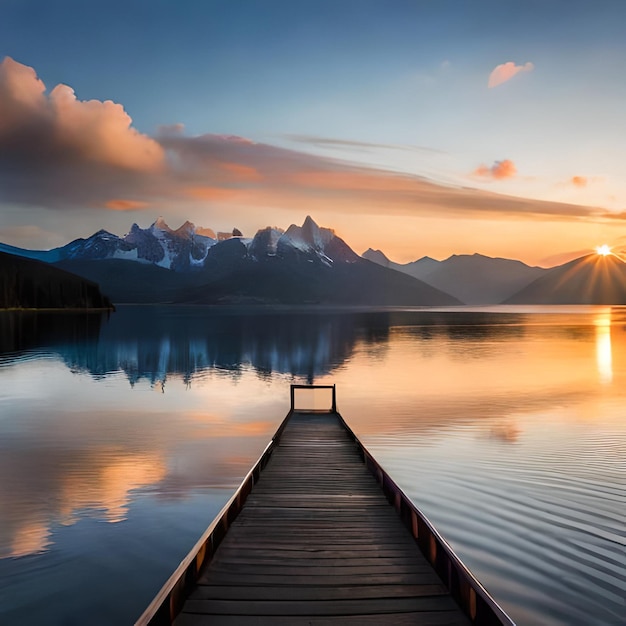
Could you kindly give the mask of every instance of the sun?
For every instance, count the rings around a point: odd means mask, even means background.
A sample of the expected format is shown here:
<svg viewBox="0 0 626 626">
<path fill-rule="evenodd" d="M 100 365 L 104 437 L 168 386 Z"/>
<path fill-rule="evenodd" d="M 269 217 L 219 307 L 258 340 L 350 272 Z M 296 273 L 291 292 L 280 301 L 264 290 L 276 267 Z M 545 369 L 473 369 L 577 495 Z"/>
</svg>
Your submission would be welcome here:
<svg viewBox="0 0 626 626">
<path fill-rule="evenodd" d="M 595 249 L 595 250 L 598 255 L 605 256 L 612 254 L 611 249 L 608 245 L 604 244 L 599 246 L 598 245 Z"/>
</svg>

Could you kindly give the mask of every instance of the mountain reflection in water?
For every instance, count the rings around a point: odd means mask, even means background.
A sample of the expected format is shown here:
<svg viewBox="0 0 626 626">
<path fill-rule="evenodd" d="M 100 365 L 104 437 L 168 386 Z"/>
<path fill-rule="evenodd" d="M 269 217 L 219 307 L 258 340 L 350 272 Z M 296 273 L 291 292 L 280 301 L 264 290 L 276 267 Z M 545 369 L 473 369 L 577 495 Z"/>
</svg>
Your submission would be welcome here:
<svg viewBox="0 0 626 626">
<path fill-rule="evenodd" d="M 143 379 L 164 388 L 168 375 L 176 374 L 190 385 L 194 376 L 206 370 L 215 369 L 236 376 L 250 366 L 262 377 L 276 373 L 289 375 L 310 383 L 330 373 L 349 359 L 358 340 L 375 350 L 388 344 L 390 328 L 407 325 L 417 340 L 428 341 L 443 333 L 453 339 L 477 342 L 501 335 L 519 335 L 524 332 L 517 315 L 509 316 L 506 325 L 494 324 L 494 314 L 474 313 L 471 322 L 463 312 L 420 312 L 419 326 L 415 328 L 415 313 L 408 311 L 334 311 L 305 312 L 301 309 L 277 311 L 269 308 L 249 308 L 229 310 L 194 307 L 122 307 L 114 314 L 3 313 L 0 317 L 0 352 L 13 359 L 39 352 L 57 353 L 71 370 L 86 372 L 97 378 L 122 370 L 132 385 Z"/>
</svg>

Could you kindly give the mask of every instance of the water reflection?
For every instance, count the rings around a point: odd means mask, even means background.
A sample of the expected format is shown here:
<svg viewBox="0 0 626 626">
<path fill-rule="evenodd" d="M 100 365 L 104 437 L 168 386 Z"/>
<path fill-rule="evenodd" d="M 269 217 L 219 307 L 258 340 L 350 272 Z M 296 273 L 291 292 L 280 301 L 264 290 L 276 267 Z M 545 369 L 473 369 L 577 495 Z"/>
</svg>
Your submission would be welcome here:
<svg viewBox="0 0 626 626">
<path fill-rule="evenodd" d="M 39 351 L 49 351 L 59 355 L 73 372 L 87 372 L 94 377 L 99 378 L 123 371 L 131 386 L 144 379 L 164 391 L 168 375 L 179 375 L 188 386 L 200 374 L 209 370 L 218 370 L 236 379 L 248 367 L 252 367 L 261 378 L 270 379 L 273 374 L 285 374 L 312 383 L 319 377 L 327 375 L 350 359 L 357 342 L 365 344 L 371 356 L 383 360 L 392 329 L 400 327 L 427 347 L 428 342 L 444 335 L 456 341 L 473 344 L 466 354 L 481 359 L 493 339 L 524 335 L 523 317 L 511 314 L 502 324 L 502 316 L 488 313 L 409 311 L 330 312 L 276 311 L 265 309 L 218 310 L 187 307 L 122 307 L 112 316 L 73 316 L 50 314 L 0 314 L 0 355 L 5 354 L 4 362 L 9 363 Z"/>
<path fill-rule="evenodd" d="M 108 320 L 112 313 L 52 312 L 37 312 L 33 311 L 19 312 L 0 311 L 0 354 L 10 354 L 14 358 L 27 351 L 45 347 L 65 346 L 72 345 L 85 346 L 97 342 L 102 324 Z"/>
<path fill-rule="evenodd" d="M 59 354 L 71 370 L 87 372 L 97 378 L 123 370 L 131 386 L 143 379 L 164 389 L 169 374 L 181 375 L 188 386 L 196 374 L 208 370 L 218 370 L 236 378 L 250 365 L 263 378 L 275 373 L 288 374 L 310 381 L 329 372 L 348 357 L 355 341 L 355 328 L 348 316 L 325 315 L 249 314 L 238 315 L 187 308 L 121 307 L 119 311 L 100 327 L 94 322 L 79 340 L 72 321 L 63 324 L 56 318 L 49 320 L 40 314 L 35 321 L 23 322 L 15 315 L 6 314 L 0 329 L 0 349 L 14 351 L 37 348 L 47 348 Z"/>
<path fill-rule="evenodd" d="M 25 556 L 43 551 L 53 545 L 52 530 L 53 525 L 71 526 L 91 511 L 102 521 L 114 523 L 126 520 L 132 492 L 158 483 L 165 478 L 167 472 L 165 460 L 156 453 L 134 454 L 129 451 L 98 449 L 91 451 L 87 449 L 61 452 L 48 451 L 45 458 L 32 459 L 30 450 L 21 450 L 26 454 L 20 454 L 15 450 L 4 450 L 0 468 L 5 484 L 0 495 L 0 504 L 10 515 L 1 515 L 0 540 L 0 558 Z M 19 481 L 11 478 L 13 472 L 18 472 Z"/>
<path fill-rule="evenodd" d="M 0 559 L 38 553 L 54 545 L 54 534 L 62 526 L 71 526 L 88 517 L 113 524 L 129 519 L 129 507 L 140 491 L 168 501 L 181 500 L 195 490 L 223 485 L 234 485 L 275 430 L 279 419 L 286 412 L 283 408 L 268 410 L 276 419 L 263 420 L 253 415 L 240 422 L 234 409 L 231 419 L 202 408 L 202 399 L 185 393 L 188 402 L 175 395 L 169 411 L 153 393 L 139 394 L 137 405 L 117 388 L 118 399 L 107 402 L 104 394 L 112 392 L 93 380 L 80 382 L 88 402 L 77 395 L 74 402 L 66 402 L 76 384 L 70 371 L 53 363 L 35 372 L 48 381 L 47 407 L 30 400 L 22 411 L 0 401 L 4 414 L 0 425 Z M 36 370 L 32 361 L 19 365 L 21 376 Z M 257 394 L 262 412 L 262 392 Z M 127 393 L 138 393 L 127 387 Z"/>
<path fill-rule="evenodd" d="M 224 489 L 222 504 L 256 458 L 288 409 L 288 382 L 336 383 L 341 413 L 389 469 L 475 564 L 482 580 L 497 589 L 521 615 L 524 601 L 534 593 L 533 610 L 548 602 L 540 588 L 529 591 L 539 563 L 558 560 L 565 549 L 569 571 L 581 560 L 580 545 L 604 565 L 598 536 L 614 541 L 623 488 L 616 464 L 624 457 L 623 408 L 626 398 L 626 309 L 463 311 L 289 311 L 138 307 L 123 307 L 111 317 L 0 313 L 0 622 L 23 619 L 30 599 L 3 591 L 12 585 L 45 589 L 46 581 L 85 579 L 80 596 L 93 607 L 103 583 L 90 577 L 114 556 L 120 561 L 107 574 L 134 603 L 134 613 L 112 616 L 108 623 L 131 623 L 212 517 L 209 493 Z M 542 554 L 536 558 L 527 542 L 536 526 L 546 534 L 570 532 L 569 544 L 540 545 Z M 163 556 L 181 534 L 171 531 L 191 516 L 192 502 L 197 503 L 197 525 L 169 561 Z M 139 563 L 156 578 L 141 577 L 144 596 L 130 593 Z M 525 623 L 559 623 L 529 609 L 533 616 Z M 56 606 L 60 616 L 75 615 L 75 607 Z M 499 573 L 495 561 L 507 563 L 507 583 Z M 86 552 L 97 567 L 78 566 Z M 565 590 L 558 611 L 570 601 Z M 56 623 L 43 617 L 29 623 Z M 150 528 L 153 544 L 144 542 Z M 592 546 L 585 534 L 591 528 Z"/>
<path fill-rule="evenodd" d="M 596 333 L 596 357 L 600 383 L 607 384 L 612 383 L 613 377 L 611 331 L 611 310 L 599 313 L 594 322 Z"/>
</svg>

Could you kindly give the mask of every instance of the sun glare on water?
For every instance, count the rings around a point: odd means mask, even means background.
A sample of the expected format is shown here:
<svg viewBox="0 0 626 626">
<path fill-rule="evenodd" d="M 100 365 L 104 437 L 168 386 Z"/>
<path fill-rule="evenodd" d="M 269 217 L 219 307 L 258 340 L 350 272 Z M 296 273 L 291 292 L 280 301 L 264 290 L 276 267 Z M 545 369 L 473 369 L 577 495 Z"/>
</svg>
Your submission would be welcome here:
<svg viewBox="0 0 626 626">
<path fill-rule="evenodd" d="M 595 249 L 597 254 L 603 256 L 607 256 L 611 254 L 611 249 L 608 245 L 604 244 L 603 245 L 597 246 Z"/>
</svg>

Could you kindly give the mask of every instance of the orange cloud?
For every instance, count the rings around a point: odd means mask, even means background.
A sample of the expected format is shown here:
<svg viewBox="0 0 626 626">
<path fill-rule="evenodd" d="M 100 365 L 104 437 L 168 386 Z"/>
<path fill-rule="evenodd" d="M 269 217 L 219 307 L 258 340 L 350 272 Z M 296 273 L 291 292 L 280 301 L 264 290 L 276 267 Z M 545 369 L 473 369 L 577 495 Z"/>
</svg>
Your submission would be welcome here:
<svg viewBox="0 0 626 626">
<path fill-rule="evenodd" d="M 578 176 L 573 176 L 570 181 L 572 184 L 578 187 L 586 187 L 588 183 L 588 178 L 584 176 L 580 176 L 576 175 Z"/>
<path fill-rule="evenodd" d="M 415 183 L 411 183 L 409 177 L 399 175 L 395 176 L 390 173 L 386 176 L 380 176 L 375 173 L 364 170 L 348 170 L 344 171 L 313 171 L 297 173 L 291 177 L 292 181 L 301 186 L 316 189 L 352 191 L 356 192 L 377 191 L 409 191 L 415 188 Z"/>
<path fill-rule="evenodd" d="M 510 80 L 516 75 L 521 72 L 531 72 L 534 68 L 533 63 L 528 62 L 523 65 L 516 65 L 512 61 L 499 65 L 494 68 L 489 77 L 488 84 L 488 88 L 492 88 Z"/>
<path fill-rule="evenodd" d="M 224 202 L 228 203 L 237 202 L 241 197 L 242 191 L 238 189 L 225 188 L 209 186 L 195 186 L 184 189 L 184 193 L 190 198 L 197 200 L 213 202 Z"/>
<path fill-rule="evenodd" d="M 38 112 L 45 108 L 45 85 L 37 76 L 34 69 L 16 62 L 11 57 L 6 57 L 0 64 L 0 102 L 2 106 L 2 116 L 0 116 L 0 138 L 11 130 L 19 132 L 20 127 L 28 122 L 28 117 L 34 112 Z"/>
<path fill-rule="evenodd" d="M 284 209 L 316 214 L 327 213 L 386 215 L 490 216 L 533 215 L 573 219 L 603 214 L 596 208 L 504 196 L 473 189 L 439 184 L 421 177 L 374 168 L 356 167 L 353 163 L 252 141 L 239 136 L 207 134 L 193 137 L 186 136 L 182 125 L 161 127 L 157 139 L 138 133 L 121 105 L 108 101 L 79 101 L 71 88 L 60 84 L 47 95 L 45 86 L 32 69 L 7 57 L 0 65 L 0 182 L 3 202 L 63 209 L 92 208 L 126 211 L 157 205 L 164 210 L 183 201 L 222 208 L 227 205 L 249 210 Z M 489 167 L 481 165 L 474 174 L 496 180 L 513 177 L 517 169 L 511 160 L 502 160 Z M 339 141 L 325 138 L 327 144 Z"/>
<path fill-rule="evenodd" d="M 132 194 L 138 188 L 150 189 L 157 185 L 146 179 L 163 173 L 166 166 L 165 151 L 157 141 L 133 128 L 131 119 L 122 106 L 111 101 L 79 101 L 70 86 L 58 85 L 47 94 L 45 84 L 37 77 L 35 70 L 6 56 L 0 63 L 0 183 L 5 201 L 48 206 L 103 206 L 112 195 Z"/>
<path fill-rule="evenodd" d="M 105 202 L 104 206 L 109 209 L 116 211 L 127 211 L 140 209 L 144 208 L 148 206 L 147 202 L 124 199 L 113 199 Z"/>
<path fill-rule="evenodd" d="M 59 84 L 46 96 L 44 83 L 37 77 L 34 69 L 6 57 L 0 64 L 0 109 L 3 113 L 0 122 L 0 154 L 9 147 L 20 152 L 23 158 L 38 159 L 59 159 L 71 161 L 91 161 L 131 170 L 155 170 L 162 166 L 165 152 L 156 141 L 132 128 L 132 121 L 122 106 L 111 101 L 81 101 L 77 99 L 72 88 Z"/>
<path fill-rule="evenodd" d="M 65 85 L 58 85 L 51 91 L 49 99 L 54 117 L 53 126 L 62 150 L 74 150 L 82 158 L 133 170 L 156 170 L 162 165 L 164 157 L 163 149 L 156 141 L 140 133 L 131 127 L 132 121 L 121 105 L 108 101 L 102 102 L 95 100 L 81 101 L 76 98 L 73 90 Z"/>
<path fill-rule="evenodd" d="M 473 173 L 478 176 L 492 178 L 497 180 L 514 177 L 516 175 L 517 171 L 515 164 L 509 159 L 499 161 L 495 161 L 491 168 L 481 164 Z"/>
<path fill-rule="evenodd" d="M 225 172 L 232 175 L 235 181 L 251 182 L 260 181 L 262 177 L 258 170 L 253 167 L 236 163 L 227 163 L 219 163 L 219 167 Z"/>
</svg>

